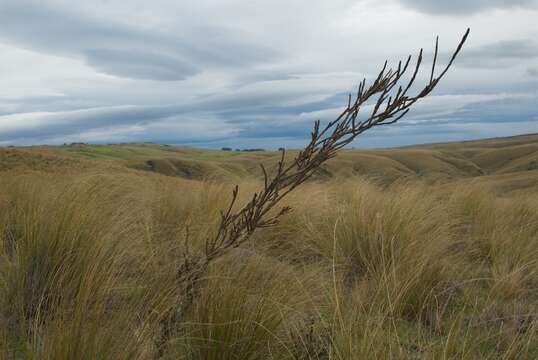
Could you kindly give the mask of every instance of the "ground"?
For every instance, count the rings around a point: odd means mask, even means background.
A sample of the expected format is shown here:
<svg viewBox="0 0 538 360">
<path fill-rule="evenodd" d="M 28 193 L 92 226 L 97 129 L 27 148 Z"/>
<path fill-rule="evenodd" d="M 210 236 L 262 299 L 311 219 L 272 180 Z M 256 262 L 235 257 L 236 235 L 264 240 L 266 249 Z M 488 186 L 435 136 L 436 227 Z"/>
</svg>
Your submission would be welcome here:
<svg viewBox="0 0 538 360">
<path fill-rule="evenodd" d="M 344 150 L 283 202 L 293 209 L 275 226 L 258 230 L 246 245 L 233 250 L 211 264 L 193 285 L 184 280 L 187 262 L 203 255 L 205 240 L 215 235 L 221 211 L 227 207 L 234 184 L 239 184 L 238 208 L 262 186 L 261 163 L 271 172 L 281 154 L 275 151 L 246 152 L 220 151 L 150 144 L 36 146 L 21 148 L 0 148 L 0 354 L 5 358 L 71 359 L 75 358 L 132 359 L 176 358 L 185 359 L 299 359 L 456 358 L 533 359 L 538 357 L 538 134 L 507 138 L 374 150 Z"/>
</svg>

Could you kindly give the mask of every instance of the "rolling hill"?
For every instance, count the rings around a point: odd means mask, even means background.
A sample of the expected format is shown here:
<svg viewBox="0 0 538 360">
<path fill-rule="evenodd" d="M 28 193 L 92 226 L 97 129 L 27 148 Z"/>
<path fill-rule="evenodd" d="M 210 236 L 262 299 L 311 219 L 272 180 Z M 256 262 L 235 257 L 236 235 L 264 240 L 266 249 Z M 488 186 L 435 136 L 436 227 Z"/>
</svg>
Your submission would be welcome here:
<svg viewBox="0 0 538 360">
<path fill-rule="evenodd" d="M 222 226 L 222 212 L 229 208 L 241 222 L 240 210 L 262 186 L 260 163 L 270 171 L 280 156 L 276 151 L 234 152 L 149 144 L 73 145 L 0 148 L 0 359 L 69 359 L 85 357 L 104 359 L 304 359 L 533 359 L 538 358 L 538 309 L 536 293 L 538 281 L 538 134 L 508 138 L 371 150 L 345 150 L 325 165 L 311 181 L 287 196 L 273 211 L 288 205 L 292 210 L 270 226 L 258 227 L 247 241 L 232 248 L 205 268 L 200 267 Z M 229 206 L 232 185 L 238 185 L 236 206 Z"/>
<path fill-rule="evenodd" d="M 321 179 L 357 176 L 364 177 L 384 185 L 403 179 L 419 179 L 433 182 L 477 180 L 495 183 L 503 191 L 538 186 L 538 134 L 511 137 L 413 146 L 397 148 L 366 150 L 344 150 L 335 158 L 331 160 L 317 173 L 316 178 Z M 261 178 L 260 163 L 270 169 L 275 166 L 281 154 L 276 151 L 245 152 L 212 150 L 145 143 L 140 144 L 87 145 L 77 144 L 58 146 L 13 147 L 0 149 L 0 171 L 23 170 L 51 172 L 108 171 L 143 171 L 191 179 L 237 180 L 247 178 Z M 293 157 L 297 150 L 289 150 L 286 156 Z"/>
</svg>

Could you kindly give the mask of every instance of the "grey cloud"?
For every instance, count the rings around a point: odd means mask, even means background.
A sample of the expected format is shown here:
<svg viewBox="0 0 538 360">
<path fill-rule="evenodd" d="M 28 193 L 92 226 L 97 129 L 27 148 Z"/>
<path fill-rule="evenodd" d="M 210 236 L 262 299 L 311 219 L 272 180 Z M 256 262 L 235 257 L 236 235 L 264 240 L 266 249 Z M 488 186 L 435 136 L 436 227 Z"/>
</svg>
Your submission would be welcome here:
<svg viewBox="0 0 538 360">
<path fill-rule="evenodd" d="M 440 112 L 430 111 L 430 115 L 418 111 L 418 114 L 411 112 L 407 119 L 398 124 L 397 128 L 409 128 L 409 131 L 418 134 L 425 132 L 444 132 L 444 128 L 449 125 L 451 129 L 459 129 L 463 131 L 467 127 L 473 125 L 486 129 L 501 126 L 508 126 L 515 123 L 526 123 L 531 124 L 534 122 L 538 126 L 537 122 L 532 120 L 536 117 L 536 112 L 535 105 L 538 99 L 538 94 L 526 94 L 519 96 L 509 96 L 501 95 L 497 99 L 493 98 L 491 100 L 470 102 L 460 107 L 454 106 L 454 111 L 442 111 Z"/>
<path fill-rule="evenodd" d="M 538 67 L 532 67 L 527 69 L 527 74 L 532 77 L 538 77 Z"/>
<path fill-rule="evenodd" d="M 183 60 L 161 54 L 147 53 L 143 50 L 126 50 L 104 49 L 91 49 L 84 52 L 87 63 L 98 71 L 119 76 L 134 78 L 167 81 L 182 80 L 189 76 L 193 75 L 199 71 L 197 67 Z"/>
<path fill-rule="evenodd" d="M 461 122 L 468 123 L 482 123 L 487 126 L 486 124 L 507 123 L 526 121 L 530 121 L 536 117 L 536 104 L 538 101 L 538 95 L 534 94 L 520 98 L 508 98 L 496 101 L 482 102 L 466 105 L 458 115 Z"/>
<path fill-rule="evenodd" d="M 48 113 L 31 113 L 13 114 L 0 117 L 0 143 L 9 144 L 32 143 L 46 143 L 50 141 L 57 143 L 65 142 L 58 139 L 74 138 L 97 142 L 113 141 L 115 136 L 126 135 L 125 142 L 129 138 L 142 141 L 146 139 L 155 140 L 167 137 L 179 141 L 184 141 L 201 137 L 208 139 L 224 132 L 234 131 L 235 127 L 229 125 L 224 121 L 209 114 L 200 113 L 194 114 L 183 113 L 183 107 L 179 105 L 174 106 L 122 106 Z M 188 137 L 184 132 L 185 128 L 189 130 Z M 99 134 L 102 139 L 96 138 L 95 134 Z"/>
<path fill-rule="evenodd" d="M 58 143 L 72 141 L 111 142 L 124 141 L 151 141 L 173 143 L 188 143 L 210 146 L 217 144 L 226 144 L 226 138 L 235 140 L 234 146 L 247 140 L 268 147 L 288 146 L 306 140 L 314 119 L 320 117 L 322 121 L 329 121 L 339 105 L 323 102 L 304 105 L 311 108 L 321 108 L 311 116 L 303 112 L 303 107 L 281 107 L 240 109 L 239 114 L 227 111 L 218 112 L 218 103 L 208 102 L 203 108 L 208 112 L 199 112 L 201 105 L 139 106 L 129 106 L 102 108 L 44 114 L 22 114 L 0 117 L 0 143 Z M 524 123 L 536 116 L 535 106 L 537 95 L 511 96 L 500 95 L 496 96 L 474 97 L 467 101 L 463 94 L 460 99 L 441 97 L 430 104 L 411 112 L 408 117 L 396 126 L 378 129 L 358 140 L 354 146 L 371 146 L 411 144 L 431 137 L 448 140 L 452 134 L 465 137 L 467 127 L 473 124 L 487 128 L 512 123 Z M 327 106 L 325 111 L 320 105 Z"/>
<path fill-rule="evenodd" d="M 290 121 L 298 117 L 301 108 L 294 107 L 264 106 L 260 103 L 247 103 L 248 106 L 241 106 L 246 101 L 245 97 L 232 95 L 228 98 L 221 96 L 210 98 L 197 103 L 154 106 L 141 105 L 137 106 L 115 106 L 83 109 L 79 110 L 50 112 L 46 113 L 38 112 L 33 113 L 29 112 L 0 116 L 0 142 L 13 144 L 32 138 L 41 143 L 47 139 L 63 136 L 67 138 L 79 134 L 89 133 L 105 128 L 117 128 L 137 126 L 148 128 L 145 133 L 146 139 L 163 141 L 164 138 L 176 141 L 187 141 L 179 134 L 165 130 L 161 124 L 165 121 L 169 129 L 190 121 L 194 124 L 208 118 L 217 118 L 222 127 L 237 129 L 237 133 L 246 136 L 262 138 L 275 135 L 282 136 L 300 137 L 308 132 L 313 120 L 296 122 Z M 200 133 L 207 138 L 212 136 L 208 130 L 200 129 Z M 315 103 L 310 103 L 310 107 L 316 107 Z M 161 132 L 156 132 L 155 128 L 160 128 Z M 131 138 L 137 139 L 132 134 Z"/>
<path fill-rule="evenodd" d="M 305 125 L 291 125 L 287 122 L 305 111 L 331 106 L 333 89 L 341 87 L 342 82 L 347 82 L 349 78 L 339 76 L 334 80 L 327 76 L 319 74 L 325 82 L 313 81 L 308 75 L 296 76 L 290 84 L 285 80 L 275 80 L 260 82 L 255 86 L 244 86 L 222 93 L 217 93 L 180 103 L 151 105 L 97 106 L 91 103 L 91 97 L 87 99 L 74 98 L 69 96 L 48 96 L 0 100 L 0 105 L 5 104 L 4 117 L 0 117 L 0 141 L 8 141 L 15 142 L 19 139 L 26 138 L 47 139 L 53 136 L 69 136 L 73 134 L 82 133 L 105 127 L 142 125 L 147 126 L 166 118 L 175 118 L 178 123 L 215 116 L 226 126 L 236 127 L 241 134 L 265 137 L 269 136 L 258 130 L 269 125 L 273 132 L 281 134 L 289 130 L 289 136 L 298 136 L 311 125 L 311 120 Z M 346 99 L 344 95 L 337 97 L 338 105 L 342 105 Z M 290 99 L 294 100 L 292 104 L 286 104 Z M 147 136 L 156 134 L 148 131 Z"/>
<path fill-rule="evenodd" d="M 7 2 L 0 6 L 0 39 L 12 43 L 45 52 L 83 58 L 89 65 L 102 72 L 122 77 L 137 79 L 170 80 L 181 80 L 200 71 L 205 67 L 245 66 L 274 59 L 276 52 L 251 41 L 246 34 L 223 27 L 198 26 L 177 34 L 164 33 L 158 30 L 146 31 L 117 24 L 113 24 L 48 7 L 39 2 L 25 2 Z"/>
<path fill-rule="evenodd" d="M 47 113 L 31 113 L 13 114 L 0 118 L 0 141 L 4 141 L 15 140 L 19 138 L 36 137 L 34 138 L 46 137 L 54 135 L 68 135 L 102 127 L 113 126 L 120 126 L 128 124 L 136 124 L 142 122 L 163 118 L 174 115 L 176 113 L 173 108 L 169 107 L 120 106 L 115 107 L 96 108 L 72 111 L 55 112 Z"/>
<path fill-rule="evenodd" d="M 528 121 L 536 116 L 535 104 L 538 99 L 538 95 L 532 93 L 522 94 L 471 95 L 433 96 L 430 101 L 420 103 L 408 116 L 395 126 L 376 129 L 365 136 L 368 140 L 372 135 L 378 139 L 396 130 L 402 137 L 404 133 L 419 136 L 431 134 L 437 136 L 441 133 L 445 136 L 452 134 L 457 134 L 465 137 L 465 128 L 470 124 L 479 124 L 484 127 L 494 127 L 498 124 L 523 123 Z M 335 101 L 331 103 L 321 103 L 327 107 L 302 114 L 301 109 L 284 107 L 279 109 L 273 108 L 262 114 L 247 113 L 241 115 L 238 119 L 235 115 L 233 123 L 239 126 L 241 138 L 257 139 L 263 144 L 269 139 L 277 138 L 283 141 L 291 141 L 285 138 L 306 140 L 314 120 L 319 119 L 323 122 L 331 121 L 342 109 L 341 102 Z M 397 139 L 396 143 L 412 144 L 414 140 L 405 140 Z M 306 107 L 315 108 L 320 105 L 313 103 Z M 358 139 L 357 145 L 363 144 L 363 138 Z M 384 140 L 383 144 L 393 144 Z M 364 109 L 364 114 L 368 113 L 368 109 Z M 381 147 L 381 142 L 376 145 Z"/>
<path fill-rule="evenodd" d="M 538 42 L 530 39 L 519 39 L 513 40 L 500 41 L 473 48 L 467 49 L 463 55 L 457 61 L 458 66 L 464 66 L 474 68 L 497 68 L 508 67 L 526 61 L 538 58 Z"/>
<path fill-rule="evenodd" d="M 452 14 L 463 15 L 475 13 L 485 10 L 499 8 L 535 7 L 538 5 L 538 1 L 534 0 L 401 0 L 405 5 L 425 13 L 437 15 Z"/>
<path fill-rule="evenodd" d="M 357 81 L 365 75 L 371 80 L 376 74 L 358 74 L 350 71 L 369 69 L 379 60 L 400 58 L 402 47 L 428 45 L 416 39 L 417 29 L 431 28 L 433 21 L 443 34 L 469 19 L 436 19 L 400 9 L 392 0 L 356 13 L 341 5 L 321 0 L 300 0 L 291 4 L 295 11 L 281 12 L 287 2 L 253 2 L 247 7 L 242 1 L 189 3 L 163 0 L 148 3 L 144 12 L 120 0 L 102 2 L 102 6 L 83 14 L 81 2 L 62 0 L 0 0 L 0 39 L 2 50 L 14 49 L 12 55 L 0 60 L 0 72 L 7 68 L 8 76 L 17 76 L 17 93 L 13 93 L 9 81 L 3 84 L 0 107 L 0 144 L 59 143 L 73 141 L 105 142 L 148 141 L 216 146 L 261 147 L 298 146 L 306 140 L 314 120 L 328 121 L 335 117 L 347 100 L 345 91 L 356 89 Z M 536 93 L 538 78 L 511 76 L 513 71 L 496 71 L 503 67 L 518 66 L 518 73 L 536 74 L 537 43 L 523 38 L 531 37 L 538 29 L 532 19 L 533 11 L 527 11 L 516 26 L 508 28 L 504 37 L 512 40 L 472 48 L 474 44 L 493 40 L 484 30 L 472 36 L 457 62 L 458 69 L 450 73 L 430 99 L 417 107 L 399 125 L 377 129 L 361 138 L 357 145 L 386 146 L 465 137 L 474 125 L 473 135 L 482 134 L 477 128 L 500 128 L 507 135 L 513 133 L 510 126 L 529 124 L 528 119 L 536 118 L 536 98 L 515 97 L 507 101 L 504 95 Z M 408 4 L 439 9 L 449 13 L 507 6 L 507 1 L 448 2 L 403 0 Z M 471 19 L 471 26 L 494 26 L 507 15 L 503 12 L 491 12 Z M 382 26 L 385 20 L 401 30 L 401 40 L 387 48 L 386 43 L 394 40 L 394 29 Z M 514 1 L 520 6 L 530 6 L 531 1 Z M 92 69 L 115 76 L 96 76 Z M 384 28 L 371 34 L 367 31 L 378 25 Z M 272 44 L 279 52 L 266 48 L 264 44 Z M 170 22 L 160 20 L 167 11 Z M 479 94 L 505 94 L 488 97 Z M 143 19 L 137 25 L 132 18 Z"/>
</svg>

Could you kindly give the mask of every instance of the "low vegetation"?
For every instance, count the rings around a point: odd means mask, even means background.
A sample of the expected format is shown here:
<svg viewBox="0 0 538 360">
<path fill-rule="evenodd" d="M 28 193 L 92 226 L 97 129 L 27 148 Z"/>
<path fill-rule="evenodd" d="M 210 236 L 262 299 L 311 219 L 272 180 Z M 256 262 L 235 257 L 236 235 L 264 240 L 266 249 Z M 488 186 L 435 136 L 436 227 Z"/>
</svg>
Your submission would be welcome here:
<svg viewBox="0 0 538 360">
<path fill-rule="evenodd" d="M 231 184 L 182 179 L 126 169 L 123 173 L 90 172 L 78 175 L 21 173 L 4 173 L 1 180 L 0 213 L 1 254 L 0 271 L 0 348 L 5 358 L 67 359 L 78 358 L 152 358 L 229 359 L 466 358 L 532 359 L 538 357 L 537 310 L 536 288 L 538 284 L 538 194 L 536 190 L 497 195 L 494 189 L 475 182 L 428 184 L 420 179 L 401 181 L 382 187 L 359 177 L 304 184 L 303 191 L 292 194 L 285 204 L 294 208 L 278 225 L 256 233 L 249 245 L 234 249 L 212 264 L 198 285 L 200 289 L 162 343 L 162 326 L 171 310 L 181 307 L 187 293 L 177 286 L 177 271 L 185 257 L 186 241 L 192 254 L 203 250 L 204 240 L 216 230 L 221 207 L 230 199 L 225 195 Z M 256 180 L 244 180 L 239 201 L 261 184 Z"/>
</svg>

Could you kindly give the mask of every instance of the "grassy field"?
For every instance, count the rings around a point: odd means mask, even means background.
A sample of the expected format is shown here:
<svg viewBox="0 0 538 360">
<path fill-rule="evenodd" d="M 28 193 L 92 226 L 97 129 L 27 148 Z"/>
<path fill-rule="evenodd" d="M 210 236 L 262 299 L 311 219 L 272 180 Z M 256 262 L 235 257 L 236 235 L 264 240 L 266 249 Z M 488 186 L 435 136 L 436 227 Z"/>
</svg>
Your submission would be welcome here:
<svg viewBox="0 0 538 360">
<path fill-rule="evenodd" d="M 232 186 L 239 183 L 239 207 L 262 185 L 260 162 L 271 171 L 280 155 L 276 152 L 228 152 L 145 144 L 107 145 L 70 145 L 55 147 L 0 148 L 0 358 L 13 359 L 327 359 L 538 359 L 538 134 L 518 137 L 378 150 L 346 150 L 321 169 L 314 178 L 284 200 L 293 210 L 274 227 L 259 229 L 247 246 L 238 247 L 213 263 L 194 285 L 181 277 L 187 258 L 200 256 L 206 239 L 215 233 L 221 212 L 230 199 Z"/>
</svg>

